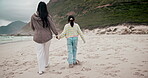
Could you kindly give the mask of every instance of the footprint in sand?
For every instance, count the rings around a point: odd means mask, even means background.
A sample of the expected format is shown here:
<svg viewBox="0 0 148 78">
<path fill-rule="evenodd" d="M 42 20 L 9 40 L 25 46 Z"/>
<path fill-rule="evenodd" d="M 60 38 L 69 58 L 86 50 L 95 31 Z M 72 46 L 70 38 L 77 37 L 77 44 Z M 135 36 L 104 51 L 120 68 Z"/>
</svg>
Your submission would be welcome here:
<svg viewBox="0 0 148 78">
<path fill-rule="evenodd" d="M 142 71 L 147 73 L 148 71 L 148 70 L 146 70 Z"/>
<path fill-rule="evenodd" d="M 133 64 L 135 63 L 130 63 Z"/>
<path fill-rule="evenodd" d="M 116 64 L 111 64 L 114 65 L 119 65 L 121 63 L 114 63 Z"/>
<path fill-rule="evenodd" d="M 109 73 L 109 75 L 113 77 L 117 76 L 117 74 L 115 73 Z"/>
<path fill-rule="evenodd" d="M 88 78 L 85 76 L 80 76 L 80 78 Z"/>
<path fill-rule="evenodd" d="M 26 68 L 26 69 L 23 70 L 25 71 L 30 70 L 28 69 L 30 68 Z"/>
<path fill-rule="evenodd" d="M 113 66 L 108 66 L 104 68 L 106 70 L 114 68 Z"/>
<path fill-rule="evenodd" d="M 8 76 L 5 78 L 14 78 L 13 74 L 12 76 Z"/>
<path fill-rule="evenodd" d="M 136 72 L 132 75 L 143 76 L 145 75 L 139 72 Z"/>
<path fill-rule="evenodd" d="M 25 65 L 25 66 L 29 63 L 27 61 L 25 62 L 21 65 Z"/>
<path fill-rule="evenodd" d="M 66 60 L 67 58 L 68 57 L 64 57 L 63 59 L 62 57 L 62 60 Z"/>
<path fill-rule="evenodd" d="M 5 65 L 0 65 L 0 67 L 3 67 Z"/>
<path fill-rule="evenodd" d="M 115 54 L 118 54 L 118 52 L 115 52 Z"/>
<path fill-rule="evenodd" d="M 6 69 L 9 70 L 9 68 Z"/>
<path fill-rule="evenodd" d="M 67 75 L 63 78 L 69 78 L 69 75 Z"/>
<path fill-rule="evenodd" d="M 117 73 L 121 72 L 119 71 L 121 70 L 115 70 L 111 72 Z"/>
<path fill-rule="evenodd" d="M 78 55 L 81 55 L 83 53 L 78 53 Z"/>
<path fill-rule="evenodd" d="M 14 75 L 14 72 L 10 72 L 9 75 Z"/>
<path fill-rule="evenodd" d="M 53 70 L 48 72 L 51 72 L 49 73 L 58 74 L 62 74 L 62 72 L 57 71 Z"/>
<path fill-rule="evenodd" d="M 112 54 L 108 54 L 106 55 L 110 55 Z"/>
<path fill-rule="evenodd" d="M 78 75 L 82 73 L 77 73 L 79 72 L 73 74 Z"/>
<path fill-rule="evenodd" d="M 108 64 L 113 64 L 110 62 L 108 62 Z"/>
<path fill-rule="evenodd" d="M 125 62 L 128 62 L 128 59 L 124 58 L 122 58 L 118 60 Z"/>
<path fill-rule="evenodd" d="M 135 67 L 130 68 L 133 70 L 138 69 Z"/>
<path fill-rule="evenodd" d="M 61 63 L 53 63 L 55 64 L 51 66 L 54 67 L 60 64 Z"/>
<path fill-rule="evenodd" d="M 142 71 L 138 69 L 137 71 Z"/>
<path fill-rule="evenodd" d="M 6 78 L 14 78 L 14 72 L 10 72 L 10 73 L 5 74 Z"/>
<path fill-rule="evenodd" d="M 2 71 L 7 71 L 5 69 Z"/>
<path fill-rule="evenodd" d="M 143 65 L 138 65 L 139 67 L 143 67 Z"/>
<path fill-rule="evenodd" d="M 116 58 L 122 58 L 120 57 L 116 56 L 118 57 L 113 57 Z"/>
<path fill-rule="evenodd" d="M 56 74 L 62 74 L 62 72 L 56 72 Z"/>
<path fill-rule="evenodd" d="M 23 72 L 18 73 L 21 74 L 23 74 Z"/>
<path fill-rule="evenodd" d="M 148 61 L 141 61 L 144 63 L 148 62 Z"/>
<path fill-rule="evenodd" d="M 66 67 L 61 67 L 60 70 L 62 70 L 66 69 Z"/>
<path fill-rule="evenodd" d="M 87 58 L 96 59 L 100 57 L 98 54 L 93 54 L 95 55 L 87 55 L 86 59 Z"/>
<path fill-rule="evenodd" d="M 105 64 L 100 64 L 100 66 L 105 66 Z"/>
<path fill-rule="evenodd" d="M 110 75 L 112 77 L 116 77 L 118 75 L 115 73 L 110 73 L 107 72 L 103 74 L 107 76 Z"/>
<path fill-rule="evenodd" d="M 20 55 L 24 55 L 24 53 L 20 53 Z"/>
<path fill-rule="evenodd" d="M 108 59 L 110 58 L 106 58 L 104 59 Z"/>
<path fill-rule="evenodd" d="M 80 70 L 83 71 L 90 71 L 92 69 L 84 67 Z"/>
</svg>

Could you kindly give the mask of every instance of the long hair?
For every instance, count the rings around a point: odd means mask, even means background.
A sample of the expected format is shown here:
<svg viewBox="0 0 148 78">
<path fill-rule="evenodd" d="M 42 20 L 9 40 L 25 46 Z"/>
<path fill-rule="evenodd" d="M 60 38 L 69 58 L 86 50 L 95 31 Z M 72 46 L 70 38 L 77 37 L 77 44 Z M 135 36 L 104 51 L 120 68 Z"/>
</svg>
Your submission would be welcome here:
<svg viewBox="0 0 148 78">
<path fill-rule="evenodd" d="M 45 28 L 49 26 L 51 24 L 48 22 L 48 18 L 46 17 L 48 17 L 48 13 L 46 3 L 44 2 L 40 2 L 38 5 L 37 11 L 39 15 L 39 16 L 41 19 L 43 23 L 43 28 Z"/>
<path fill-rule="evenodd" d="M 74 25 L 74 20 L 75 20 L 74 16 L 70 15 L 68 18 L 68 23 L 69 21 L 72 28 Z"/>
</svg>

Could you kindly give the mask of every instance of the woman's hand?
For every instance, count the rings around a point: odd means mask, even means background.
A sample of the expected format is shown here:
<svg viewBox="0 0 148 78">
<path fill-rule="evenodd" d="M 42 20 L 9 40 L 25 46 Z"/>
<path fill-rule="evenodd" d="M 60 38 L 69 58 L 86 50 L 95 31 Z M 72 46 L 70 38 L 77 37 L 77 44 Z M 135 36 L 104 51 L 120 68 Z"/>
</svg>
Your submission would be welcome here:
<svg viewBox="0 0 148 78">
<path fill-rule="evenodd" d="M 83 42 L 86 43 L 86 41 Z"/>
<path fill-rule="evenodd" d="M 56 35 L 56 39 L 59 39 L 58 36 L 59 35 Z"/>
</svg>

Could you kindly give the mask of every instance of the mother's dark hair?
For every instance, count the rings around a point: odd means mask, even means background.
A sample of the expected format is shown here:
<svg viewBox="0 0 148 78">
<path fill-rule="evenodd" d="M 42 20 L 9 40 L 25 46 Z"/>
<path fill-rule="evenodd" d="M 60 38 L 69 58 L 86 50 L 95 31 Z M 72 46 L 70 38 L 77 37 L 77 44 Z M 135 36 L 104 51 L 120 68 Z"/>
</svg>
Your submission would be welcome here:
<svg viewBox="0 0 148 78">
<path fill-rule="evenodd" d="M 43 28 L 50 26 L 50 23 L 48 21 L 48 15 L 47 6 L 45 2 L 40 2 L 38 5 L 37 11 L 39 15 L 39 16 L 41 19 L 43 23 Z"/>
</svg>

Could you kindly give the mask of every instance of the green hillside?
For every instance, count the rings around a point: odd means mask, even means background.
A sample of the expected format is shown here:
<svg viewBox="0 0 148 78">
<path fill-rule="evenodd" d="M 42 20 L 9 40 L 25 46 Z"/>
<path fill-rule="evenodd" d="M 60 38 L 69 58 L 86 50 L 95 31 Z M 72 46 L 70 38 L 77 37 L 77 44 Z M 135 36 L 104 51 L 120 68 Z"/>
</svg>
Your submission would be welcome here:
<svg viewBox="0 0 148 78">
<path fill-rule="evenodd" d="M 56 22 L 57 25 L 61 28 L 63 28 L 64 24 L 68 23 L 67 22 L 67 19 L 68 15 L 73 15 L 76 17 L 76 21 L 81 27 L 82 28 L 88 29 L 92 29 L 100 27 L 104 27 L 109 26 L 116 25 L 124 23 L 141 24 L 148 24 L 148 0 L 51 0 L 48 4 L 48 9 L 50 13 L 53 17 Z"/>
</svg>

